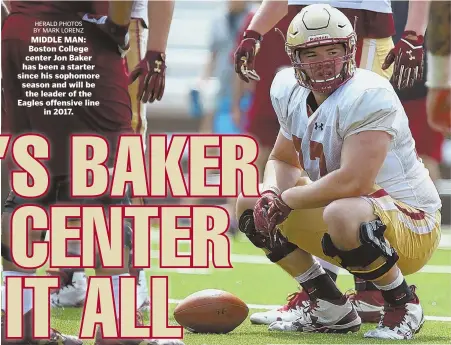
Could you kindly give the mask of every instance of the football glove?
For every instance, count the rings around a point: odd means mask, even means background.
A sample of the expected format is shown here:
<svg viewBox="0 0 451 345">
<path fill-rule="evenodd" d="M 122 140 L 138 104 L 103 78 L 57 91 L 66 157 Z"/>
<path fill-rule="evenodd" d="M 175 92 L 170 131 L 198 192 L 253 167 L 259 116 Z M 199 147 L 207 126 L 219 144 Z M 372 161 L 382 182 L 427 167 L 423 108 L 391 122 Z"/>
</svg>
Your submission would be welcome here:
<svg viewBox="0 0 451 345">
<path fill-rule="evenodd" d="M 393 74 L 390 80 L 394 87 L 399 90 L 412 87 L 417 81 L 421 81 L 423 77 L 423 63 L 424 47 L 423 49 L 424 38 L 422 35 L 418 35 L 413 31 L 405 31 L 399 41 L 392 50 L 388 53 L 382 66 L 383 71 L 387 69 L 394 63 L 394 67 Z"/>
<path fill-rule="evenodd" d="M 256 72 L 254 65 L 255 57 L 260 47 L 260 43 L 262 40 L 262 36 L 258 33 L 252 30 L 248 30 L 244 32 L 243 38 L 235 52 L 234 59 L 235 71 L 243 81 L 247 83 L 251 80 L 258 81 L 261 79 Z"/>
<path fill-rule="evenodd" d="M 256 230 L 262 233 L 268 234 L 269 224 L 268 212 L 270 204 L 278 195 L 275 191 L 271 190 L 267 190 L 262 193 L 260 198 L 257 201 L 254 207 L 253 216 L 254 214 L 254 221 Z"/>
<path fill-rule="evenodd" d="M 277 225 L 281 224 L 288 216 L 292 210 L 281 198 L 280 195 L 273 190 L 267 190 L 261 194 L 261 198 L 257 202 L 254 208 L 254 218 L 255 228 L 260 232 L 270 237 L 271 246 L 273 246 L 277 238 Z"/>
<path fill-rule="evenodd" d="M 277 226 L 285 221 L 288 217 L 292 210 L 282 199 L 281 195 L 279 195 L 271 201 L 268 209 L 267 216 L 269 220 L 269 226 L 268 224 L 270 234 L 274 234 Z"/>
<path fill-rule="evenodd" d="M 98 25 L 96 26 L 105 33 L 117 44 L 118 50 L 122 58 L 124 58 L 128 52 L 130 48 L 129 39 L 129 34 L 128 29 L 129 25 L 122 26 L 117 24 L 112 21 L 106 16 L 105 16 L 86 13 L 82 15 L 82 20 Z"/>
<path fill-rule="evenodd" d="M 132 83 L 139 78 L 139 83 L 138 100 L 144 103 L 150 102 L 151 103 L 156 100 L 160 101 L 163 96 L 165 88 L 165 75 L 166 67 L 165 60 L 166 58 L 164 53 L 153 51 L 147 51 L 146 55 L 132 71 L 129 76 L 129 83 Z"/>
</svg>

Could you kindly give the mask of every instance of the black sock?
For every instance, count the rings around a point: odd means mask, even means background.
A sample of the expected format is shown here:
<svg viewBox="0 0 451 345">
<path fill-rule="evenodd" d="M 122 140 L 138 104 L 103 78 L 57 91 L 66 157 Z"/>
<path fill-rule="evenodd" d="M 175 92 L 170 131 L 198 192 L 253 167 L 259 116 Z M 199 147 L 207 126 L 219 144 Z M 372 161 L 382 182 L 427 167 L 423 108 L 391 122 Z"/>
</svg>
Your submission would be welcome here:
<svg viewBox="0 0 451 345">
<path fill-rule="evenodd" d="M 405 280 L 403 280 L 402 284 L 399 286 L 393 289 L 384 291 L 385 290 L 381 290 L 383 298 L 387 302 L 391 305 L 397 306 L 402 305 L 414 299 L 416 297 L 415 296 L 410 288 L 407 284 Z"/>
<path fill-rule="evenodd" d="M 316 298 L 334 300 L 340 299 L 344 296 L 337 287 L 335 283 L 332 279 L 328 274 L 322 274 L 315 278 L 309 280 L 301 284 L 302 288 L 306 291 L 310 298 L 311 299 L 318 299 Z"/>
<path fill-rule="evenodd" d="M 372 282 L 361 279 L 354 276 L 355 286 L 356 291 L 377 291 L 379 290 Z"/>
<path fill-rule="evenodd" d="M 327 274 L 331 277 L 331 278 L 335 283 L 337 280 L 337 274 L 329 270 L 330 269 L 323 268 Z"/>
<path fill-rule="evenodd" d="M 366 281 L 366 286 L 365 291 L 379 291 L 379 290 L 376 285 L 372 282 L 370 281 Z"/>
</svg>

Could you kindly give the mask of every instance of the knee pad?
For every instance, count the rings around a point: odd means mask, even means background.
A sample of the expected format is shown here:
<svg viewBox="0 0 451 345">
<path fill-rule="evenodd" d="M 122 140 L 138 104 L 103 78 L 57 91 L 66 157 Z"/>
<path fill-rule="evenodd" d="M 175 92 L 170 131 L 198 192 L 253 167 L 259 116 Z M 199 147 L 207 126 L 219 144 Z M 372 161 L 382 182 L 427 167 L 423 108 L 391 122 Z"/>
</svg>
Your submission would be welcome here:
<svg viewBox="0 0 451 345">
<path fill-rule="evenodd" d="M 247 209 L 241 216 L 239 220 L 239 230 L 244 233 L 253 244 L 257 247 L 266 249 L 271 252 L 267 255 L 268 259 L 273 262 L 278 262 L 292 252 L 298 247 L 294 244 L 288 241 L 286 237 L 284 237 L 278 230 L 276 234 L 276 238 L 272 246 L 269 237 L 257 231 L 255 227 L 253 215 L 253 210 Z"/>
<path fill-rule="evenodd" d="M 298 248 L 297 245 L 294 244 L 288 241 L 286 237 L 285 237 L 278 231 L 277 230 L 276 239 L 274 245 L 270 248 L 271 252 L 265 256 L 267 256 L 267 257 L 270 261 L 275 263 L 279 261 L 284 258 Z"/>
<path fill-rule="evenodd" d="M 258 248 L 264 248 L 269 249 L 270 241 L 269 237 L 261 233 L 256 230 L 253 215 L 253 210 L 249 209 L 244 211 L 240 217 L 238 226 L 239 230 L 245 234 L 251 242 L 253 244 Z"/>
<path fill-rule="evenodd" d="M 332 239 L 328 233 L 324 234 L 322 241 L 322 245 L 323 253 L 328 256 L 334 258 L 338 258 L 342 267 L 346 269 L 355 276 L 362 279 L 371 281 L 379 278 L 386 274 L 396 263 L 399 258 L 395 249 L 391 247 L 386 241 L 383 235 L 386 229 L 386 227 L 381 220 L 377 219 L 373 221 L 360 224 L 359 237 L 362 246 L 348 251 L 343 251 L 337 248 L 333 243 Z M 386 262 L 375 269 L 368 271 L 360 271 L 353 269 L 367 267 L 379 258 L 383 258 Z"/>
</svg>

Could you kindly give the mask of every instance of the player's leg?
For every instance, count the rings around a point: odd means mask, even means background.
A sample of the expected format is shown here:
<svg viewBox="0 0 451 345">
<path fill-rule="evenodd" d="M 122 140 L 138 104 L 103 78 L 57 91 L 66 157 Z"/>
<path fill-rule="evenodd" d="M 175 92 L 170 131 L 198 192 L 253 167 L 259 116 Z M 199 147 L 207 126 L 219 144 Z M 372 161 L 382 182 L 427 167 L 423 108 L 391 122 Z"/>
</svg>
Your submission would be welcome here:
<svg viewBox="0 0 451 345">
<path fill-rule="evenodd" d="M 239 228 L 255 246 L 261 248 L 270 260 L 282 268 L 298 282 L 309 298 L 301 301 L 292 301 L 293 306 L 287 310 L 276 310 L 265 313 L 251 315 L 251 322 L 265 324 L 270 323 L 270 330 L 333 332 L 346 332 L 358 330 L 361 322 L 360 318 L 349 300 L 340 292 L 331 278 L 309 252 L 299 248 L 298 239 L 303 237 L 303 241 L 320 241 L 320 236 L 325 230 L 325 225 L 322 219 L 322 209 L 307 210 L 303 212 L 295 212 L 299 218 L 297 223 L 289 222 L 296 227 L 290 227 L 291 231 L 279 232 L 276 245 L 271 246 L 267 238 L 256 231 L 253 216 L 253 208 L 257 200 L 253 198 L 245 198 L 240 195 L 237 205 L 237 215 L 239 215 Z M 308 179 L 302 178 L 298 184 L 305 184 Z M 287 236 L 295 232 L 302 235 L 296 235 L 291 238 Z M 325 315 L 330 315 L 326 317 L 327 323 L 322 323 Z M 312 320 L 322 320 L 317 322 Z"/>
<path fill-rule="evenodd" d="M 130 43 L 130 50 L 126 57 L 126 62 L 127 70 L 130 72 L 137 66 L 140 60 L 144 57 L 146 50 L 148 30 L 144 27 L 141 19 L 132 19 L 129 27 Z M 147 123 L 146 104 L 138 100 L 138 89 L 139 83 L 137 79 L 133 84 L 129 85 L 128 89 L 131 101 L 132 109 L 132 119 L 131 123 L 134 133 L 142 135 L 143 139 L 144 151 L 146 150 L 147 140 L 146 141 L 147 127 Z M 149 311 L 150 302 L 149 297 L 149 293 L 146 274 L 143 269 L 137 269 L 131 268 L 129 273 L 137 278 L 137 302 L 138 308 L 142 311 Z M 132 204 L 144 204 L 144 200 L 141 198 L 132 199 Z"/>
<path fill-rule="evenodd" d="M 75 307 L 83 304 L 86 296 L 87 286 L 87 279 L 82 269 L 48 269 L 47 274 L 61 276 L 61 288 L 51 294 L 52 307 Z M 130 50 L 127 56 L 127 67 L 130 71 L 138 64 L 145 50 L 145 45 L 147 41 L 147 31 L 143 27 L 140 20 L 136 19 L 132 19 L 129 32 L 130 38 Z M 138 86 L 138 81 L 129 86 L 129 91 L 132 108 L 132 127 L 135 133 L 139 133 L 143 135 L 143 142 L 145 146 L 145 132 L 147 128 L 147 122 L 145 114 L 145 105 L 141 102 L 137 100 Z M 149 306 L 149 300 L 147 284 L 145 273 L 142 269 L 138 270 L 132 269 L 130 273 L 137 278 L 138 299 L 137 304 L 141 310 L 148 310 Z M 75 255 L 80 255 L 80 243 L 77 241 L 69 241 L 68 245 L 69 251 Z M 132 201 L 134 203 L 142 204 L 142 199 Z M 114 72 L 117 73 L 123 73 L 122 69 Z"/>
<path fill-rule="evenodd" d="M 394 46 L 393 41 L 391 37 L 377 39 L 373 38 L 364 38 L 359 40 L 356 55 L 356 61 L 359 68 L 368 69 L 390 80 L 393 71 L 393 65 L 386 70 L 382 70 L 382 65 L 387 54 Z M 383 309 L 384 303 L 382 296 L 378 288 L 371 282 L 366 281 L 354 276 L 355 288 L 355 293 L 350 296 L 363 322 L 378 322 Z"/>
<path fill-rule="evenodd" d="M 394 339 L 411 339 L 415 333 L 419 331 L 424 321 L 423 312 L 414 288 L 408 286 L 403 275 L 416 272 L 427 262 L 438 245 L 440 220 L 439 214 L 432 216 L 391 199 L 383 190 L 379 190 L 368 198 L 354 198 L 338 200 L 327 206 L 324 213 L 324 219 L 328 226 L 328 231 L 321 240 L 324 253 L 359 278 L 372 282 L 381 290 L 385 305 L 383 315 L 377 328 L 365 334 L 366 337 Z M 359 217 L 352 216 L 348 211 L 352 209 L 355 215 L 358 211 Z"/>
<path fill-rule="evenodd" d="M 36 270 L 26 269 L 19 267 L 14 263 L 11 255 L 10 240 L 11 231 L 10 225 L 11 215 L 17 207 L 23 204 L 29 204 L 31 200 L 21 198 L 11 191 L 5 203 L 1 219 L 2 264 L 3 264 L 2 279 L 2 316 L 1 320 L 2 326 L 2 337 L 1 341 L 4 345 L 13 344 L 70 345 L 80 345 L 84 343 L 75 337 L 62 334 L 54 329 L 50 328 L 50 338 L 36 340 L 32 338 L 33 310 L 32 289 L 24 289 L 23 294 L 23 339 L 17 340 L 5 340 L 5 328 L 6 324 L 4 318 L 7 316 L 5 308 L 6 304 L 6 277 L 31 277 L 36 275 Z M 44 207 L 48 206 L 55 194 L 54 183 L 47 194 L 47 195 L 39 200 L 35 199 L 33 203 L 40 205 Z M 40 232 L 28 230 L 28 244 L 30 247 L 32 242 L 41 241 L 44 234 Z"/>
<path fill-rule="evenodd" d="M 29 42 L 25 42 L 15 39 L 5 39 L 5 37 L 14 37 L 18 30 L 27 27 L 30 21 L 34 23 L 34 19 L 19 15 L 9 16 L 2 29 L 2 80 L 4 101 L 2 105 L 2 133 L 16 135 L 34 131 L 29 118 L 34 116 L 35 109 L 30 110 L 25 107 L 17 107 L 17 99 L 25 99 L 21 86 L 16 76 L 22 72 L 22 63 L 25 59 L 24 53 L 28 51 Z M 82 344 L 77 338 L 64 335 L 53 329 L 50 330 L 50 340 L 32 340 L 32 332 L 33 311 L 32 304 L 32 289 L 25 289 L 23 293 L 23 304 L 24 340 L 5 340 L 5 333 L 5 304 L 6 288 L 4 284 L 6 277 L 21 276 L 35 276 L 35 270 L 24 270 L 13 263 L 11 255 L 10 240 L 10 216 L 17 206 L 31 202 L 46 207 L 54 197 L 54 180 L 52 180 L 47 194 L 39 199 L 27 200 L 21 198 L 11 192 L 6 200 L 2 214 L 1 234 L 3 266 L 2 276 L 3 280 L 2 287 L 2 316 L 1 320 L 2 326 L 2 344 L 15 344 L 19 343 L 57 345 L 65 344 L 69 345 Z M 42 235 L 38 232 L 32 231 L 29 235 L 29 241 L 40 240 Z"/>
<path fill-rule="evenodd" d="M 247 121 L 246 128 L 249 134 L 255 138 L 259 144 L 259 152 L 256 164 L 259 171 L 260 180 L 262 179 L 265 167 L 279 130 L 279 124 L 276 117 L 262 114 L 251 116 Z M 284 320 L 289 321 L 296 318 L 294 311 L 299 307 L 302 307 L 309 299 L 308 295 L 300 286 L 299 290 L 287 296 L 287 300 L 285 304 L 279 308 L 263 312 L 253 313 L 250 317 L 250 321 L 254 324 L 266 324 L 268 325 L 277 320 Z M 330 263 L 319 258 L 315 258 L 329 275 L 335 283 L 340 268 Z"/>
<path fill-rule="evenodd" d="M 297 319 L 297 315 L 293 312 L 299 307 L 302 307 L 309 299 L 307 293 L 301 288 L 299 292 L 292 293 L 287 298 L 287 303 L 281 307 L 269 311 L 253 313 L 250 317 L 251 324 L 264 324 L 269 325 L 276 320 L 293 321 Z M 249 230 L 254 231 L 254 222 L 251 211 L 254 207 L 257 201 L 257 198 L 244 198 L 241 194 L 237 200 L 237 205 L 236 214 L 239 222 L 238 226 L 239 230 L 247 235 L 252 244 L 262 249 L 267 256 L 269 254 L 269 250 L 261 243 L 259 238 L 252 235 Z M 295 260 L 297 251 L 295 247 L 291 244 L 287 244 L 288 248 L 286 250 L 288 259 L 289 261 L 292 256 Z M 289 274 L 293 277 L 296 275 L 291 274 L 289 268 L 285 263 L 286 259 L 276 263 Z"/>
</svg>

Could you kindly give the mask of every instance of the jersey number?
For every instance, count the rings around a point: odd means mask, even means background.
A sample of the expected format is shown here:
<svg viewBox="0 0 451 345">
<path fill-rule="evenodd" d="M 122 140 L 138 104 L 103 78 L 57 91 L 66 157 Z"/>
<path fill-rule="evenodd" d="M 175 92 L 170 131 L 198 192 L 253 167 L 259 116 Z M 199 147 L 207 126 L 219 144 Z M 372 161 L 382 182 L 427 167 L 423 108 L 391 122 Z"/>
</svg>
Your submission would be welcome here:
<svg viewBox="0 0 451 345">
<path fill-rule="evenodd" d="M 327 170 L 325 157 L 322 143 L 314 141 L 310 141 L 310 145 L 309 149 L 310 153 L 310 160 L 314 161 L 315 160 L 319 160 L 320 178 L 328 174 Z M 299 161 L 301 166 L 304 171 L 305 169 L 303 156 L 301 146 L 302 139 L 297 137 L 293 135 L 293 141 L 296 149 L 299 153 Z"/>
</svg>

